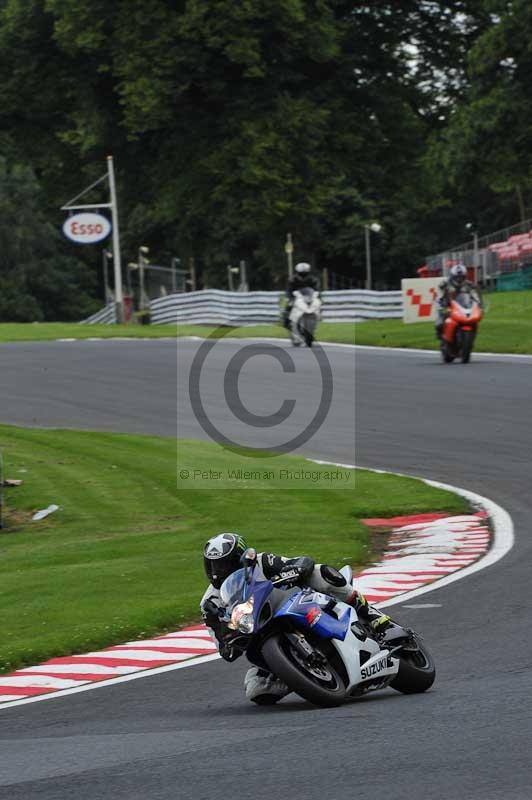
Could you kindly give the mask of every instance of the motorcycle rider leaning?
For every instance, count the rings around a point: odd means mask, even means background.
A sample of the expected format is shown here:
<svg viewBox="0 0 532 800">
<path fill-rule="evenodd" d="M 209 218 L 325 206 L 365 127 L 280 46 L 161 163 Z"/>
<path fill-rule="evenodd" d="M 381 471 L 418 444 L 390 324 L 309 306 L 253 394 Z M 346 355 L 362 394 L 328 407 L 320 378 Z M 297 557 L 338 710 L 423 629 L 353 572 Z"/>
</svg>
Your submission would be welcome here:
<svg viewBox="0 0 532 800">
<path fill-rule="evenodd" d="M 435 329 L 436 335 L 438 339 L 442 338 L 444 324 L 449 312 L 449 304 L 460 291 L 464 290 L 474 293 L 481 306 L 482 304 L 478 287 L 467 279 L 467 268 L 462 264 L 456 264 L 451 269 L 449 273 L 449 277 L 441 282 L 439 286 L 440 295 L 438 299 L 438 314 Z"/>
<path fill-rule="evenodd" d="M 256 554 L 255 569 L 259 571 L 259 579 L 270 580 L 279 588 L 289 588 L 295 586 L 306 586 L 354 607 L 359 617 L 370 625 L 376 633 L 383 633 L 389 626 L 390 618 L 370 606 L 364 596 L 355 590 L 336 568 L 323 564 L 317 564 L 308 556 L 290 558 L 265 552 Z M 242 537 L 234 533 L 221 533 L 208 540 L 204 548 L 204 567 L 209 583 L 200 603 L 203 619 L 218 647 L 221 656 L 228 661 L 234 661 L 242 652 L 232 647 L 229 637 L 233 635 L 221 617 L 223 613 L 220 592 L 221 586 L 226 578 L 242 567 L 241 558 L 248 548 Z M 290 692 L 285 684 L 269 672 L 253 666 L 246 674 L 244 684 L 247 698 L 258 704 L 273 704 Z"/>
<path fill-rule="evenodd" d="M 290 327 L 289 319 L 294 300 L 294 292 L 295 292 L 307 287 L 319 292 L 319 282 L 317 277 L 312 273 L 310 264 L 305 262 L 301 262 L 295 265 L 294 274 L 289 280 L 286 291 L 287 303 L 284 312 L 283 324 L 289 331 Z"/>
</svg>

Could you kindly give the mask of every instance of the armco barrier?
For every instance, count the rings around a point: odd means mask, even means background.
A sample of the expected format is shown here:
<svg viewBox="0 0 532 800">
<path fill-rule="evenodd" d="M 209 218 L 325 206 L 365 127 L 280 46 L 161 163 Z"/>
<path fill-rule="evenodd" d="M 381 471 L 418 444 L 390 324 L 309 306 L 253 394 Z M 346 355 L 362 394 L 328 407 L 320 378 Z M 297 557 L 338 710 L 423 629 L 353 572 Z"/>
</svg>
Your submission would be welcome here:
<svg viewBox="0 0 532 800">
<path fill-rule="evenodd" d="M 212 289 L 189 293 L 171 295 L 153 300 L 150 305 L 152 324 L 168 323 L 222 325 L 250 325 L 262 323 L 275 323 L 279 320 L 281 292 L 259 292 L 239 293 Z M 400 318 L 402 314 L 402 300 L 400 291 L 382 292 L 359 290 L 347 290 L 345 291 L 327 291 L 322 293 L 323 306 L 322 311 L 322 320 L 330 322 L 351 322 L 375 319 Z"/>
<path fill-rule="evenodd" d="M 80 324 L 113 324 L 117 322 L 116 316 L 115 303 L 111 303 L 81 322 Z"/>
</svg>

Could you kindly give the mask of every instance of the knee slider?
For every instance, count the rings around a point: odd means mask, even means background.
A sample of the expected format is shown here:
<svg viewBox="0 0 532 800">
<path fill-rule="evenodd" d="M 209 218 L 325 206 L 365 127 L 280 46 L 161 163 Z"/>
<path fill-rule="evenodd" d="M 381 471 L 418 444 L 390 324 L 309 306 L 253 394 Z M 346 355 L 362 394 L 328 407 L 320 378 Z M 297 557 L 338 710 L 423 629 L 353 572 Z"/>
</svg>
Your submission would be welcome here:
<svg viewBox="0 0 532 800">
<path fill-rule="evenodd" d="M 347 581 L 346 580 L 339 570 L 335 568 L 328 565 L 320 565 L 320 572 L 323 579 L 332 586 L 337 587 L 343 587 L 347 585 Z"/>
</svg>

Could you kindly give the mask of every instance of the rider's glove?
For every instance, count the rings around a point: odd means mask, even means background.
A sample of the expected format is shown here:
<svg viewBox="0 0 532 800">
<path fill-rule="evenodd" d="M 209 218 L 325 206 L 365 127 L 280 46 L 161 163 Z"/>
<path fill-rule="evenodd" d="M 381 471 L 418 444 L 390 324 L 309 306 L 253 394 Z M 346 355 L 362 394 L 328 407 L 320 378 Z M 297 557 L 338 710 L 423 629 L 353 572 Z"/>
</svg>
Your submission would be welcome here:
<svg viewBox="0 0 532 800">
<path fill-rule="evenodd" d="M 220 609 L 211 599 L 207 599 L 203 605 L 202 610 L 202 617 L 205 625 L 213 630 L 217 637 L 222 624 L 221 617 L 223 613 L 223 609 Z"/>
<path fill-rule="evenodd" d="M 242 656 L 242 651 L 234 647 L 231 642 L 223 639 L 220 643 L 219 650 L 220 655 L 225 661 L 231 662 L 237 659 L 241 654 Z"/>
<path fill-rule="evenodd" d="M 276 586 L 283 585 L 281 586 L 289 587 L 302 584 L 306 582 L 310 576 L 314 568 L 314 561 L 309 557 L 304 556 L 296 559 L 292 559 L 281 567 L 277 576 L 272 581 Z"/>
</svg>

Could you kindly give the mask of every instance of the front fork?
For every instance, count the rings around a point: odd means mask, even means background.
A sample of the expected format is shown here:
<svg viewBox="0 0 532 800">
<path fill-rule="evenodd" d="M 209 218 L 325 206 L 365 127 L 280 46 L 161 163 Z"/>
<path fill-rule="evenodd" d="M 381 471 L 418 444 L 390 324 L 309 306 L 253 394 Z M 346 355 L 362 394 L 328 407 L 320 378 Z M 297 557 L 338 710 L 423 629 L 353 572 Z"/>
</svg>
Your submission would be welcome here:
<svg viewBox="0 0 532 800">
<path fill-rule="evenodd" d="M 327 664 L 327 660 L 324 655 L 317 650 L 310 644 L 302 633 L 296 632 L 286 632 L 284 634 L 290 643 L 302 658 L 311 666 L 324 666 Z"/>
</svg>

